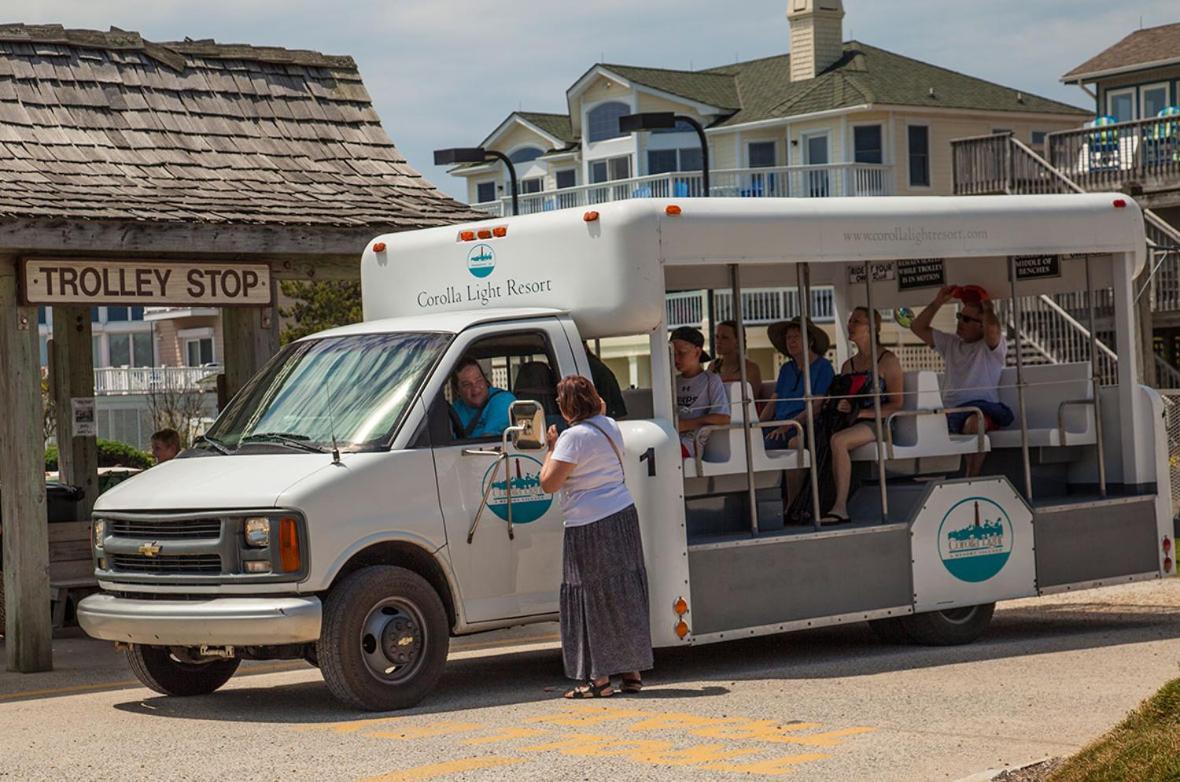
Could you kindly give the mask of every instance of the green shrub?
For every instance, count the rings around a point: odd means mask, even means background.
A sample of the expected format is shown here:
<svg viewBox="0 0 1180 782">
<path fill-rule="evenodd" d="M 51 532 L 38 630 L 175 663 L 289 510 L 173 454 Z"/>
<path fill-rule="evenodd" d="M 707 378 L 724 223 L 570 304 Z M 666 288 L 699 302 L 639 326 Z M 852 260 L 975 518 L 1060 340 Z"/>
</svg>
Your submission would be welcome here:
<svg viewBox="0 0 1180 782">
<path fill-rule="evenodd" d="M 130 445 L 115 441 L 101 439 L 97 441 L 98 451 L 98 467 L 128 467 L 145 469 L 153 466 L 153 460 L 150 454 Z M 50 471 L 55 471 L 59 469 L 59 452 L 57 446 L 48 446 L 45 452 L 45 470 Z"/>
</svg>

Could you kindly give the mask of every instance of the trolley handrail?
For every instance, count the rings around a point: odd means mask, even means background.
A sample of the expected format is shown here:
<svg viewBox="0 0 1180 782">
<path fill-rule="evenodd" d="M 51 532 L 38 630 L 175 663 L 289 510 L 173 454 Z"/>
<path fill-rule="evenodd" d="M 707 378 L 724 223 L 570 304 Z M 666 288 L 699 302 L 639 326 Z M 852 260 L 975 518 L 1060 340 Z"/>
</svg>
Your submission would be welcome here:
<svg viewBox="0 0 1180 782">
<path fill-rule="evenodd" d="M 982 410 L 976 406 L 963 406 L 961 407 L 937 408 L 922 410 L 901 410 L 893 412 L 888 416 L 885 434 L 889 460 L 896 460 L 892 431 L 892 425 L 895 418 L 904 417 L 917 417 L 927 415 L 943 415 L 966 412 L 976 416 L 978 421 L 978 453 L 986 452 L 986 419 Z"/>
</svg>

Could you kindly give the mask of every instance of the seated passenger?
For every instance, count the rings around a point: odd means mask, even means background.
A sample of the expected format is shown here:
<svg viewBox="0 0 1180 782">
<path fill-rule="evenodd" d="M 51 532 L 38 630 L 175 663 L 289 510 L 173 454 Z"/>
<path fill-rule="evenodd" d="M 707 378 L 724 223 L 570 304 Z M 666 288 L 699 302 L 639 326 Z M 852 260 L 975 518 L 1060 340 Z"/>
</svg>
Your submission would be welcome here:
<svg viewBox="0 0 1180 782">
<path fill-rule="evenodd" d="M 509 406 L 517 399 L 511 392 L 491 386 L 477 360 L 467 357 L 460 361 L 451 378 L 453 398 L 452 409 L 455 415 L 456 433 L 458 439 L 469 439 L 501 435 L 509 423 Z"/>
<path fill-rule="evenodd" d="M 834 482 L 834 495 L 831 507 L 821 519 L 821 523 L 849 522 L 847 507 L 851 478 L 851 451 L 884 436 L 877 426 L 875 407 L 871 391 L 873 370 L 870 328 L 875 329 L 878 348 L 877 369 L 881 387 L 880 414 L 883 425 L 890 414 L 902 408 L 904 380 L 900 361 L 894 353 L 880 347 L 881 314 L 873 311 L 873 322 L 870 326 L 869 310 L 863 306 L 852 310 L 848 322 L 848 337 L 858 350 L 841 368 L 841 381 L 847 378 L 852 381 L 837 384 L 851 394 L 856 394 L 861 387 L 870 389 L 869 393 L 860 393 L 857 399 L 840 399 L 835 406 L 837 411 L 847 415 L 846 427 L 832 433 L 830 441 L 831 474 Z"/>
<path fill-rule="evenodd" d="M 678 409 L 678 430 L 681 434 L 682 458 L 690 458 L 696 455 L 694 435 L 701 428 L 707 426 L 729 426 L 731 419 L 731 410 L 726 389 L 719 375 L 706 371 L 703 361 L 709 360 L 703 350 L 704 338 L 699 330 L 689 327 L 680 327 L 673 331 L 670 341 L 673 347 L 675 367 L 678 372 L 676 379 L 676 393 Z M 708 432 L 700 438 L 702 449 L 708 438 Z"/>
<path fill-rule="evenodd" d="M 1014 419 L 1013 412 L 999 400 L 998 385 L 1006 359 L 1006 342 L 1003 331 L 985 291 L 977 286 L 945 286 L 911 324 L 911 331 L 941 355 L 945 363 L 945 379 L 942 390 L 942 398 L 946 407 L 979 407 L 984 414 L 986 431 L 1009 426 Z M 957 326 L 955 335 L 932 329 L 931 322 L 941 307 L 956 296 L 964 303 L 956 315 Z M 966 412 L 947 414 L 948 428 L 953 433 L 978 434 L 978 417 Z M 972 477 L 980 474 L 986 453 L 973 453 L 965 456 L 965 476 Z"/>
<path fill-rule="evenodd" d="M 715 333 L 714 347 L 718 355 L 709 365 L 709 371 L 719 375 L 724 383 L 741 382 L 741 369 L 738 361 L 739 347 L 736 321 L 728 320 L 718 324 Z M 760 370 L 756 362 L 746 359 L 746 380 L 756 393 L 761 386 L 762 379 Z M 747 355 L 750 343 L 746 339 Z"/>
<path fill-rule="evenodd" d="M 835 373 L 832 364 L 824 355 L 830 347 L 830 341 L 826 333 L 813 323 L 809 323 L 806 356 L 800 318 L 773 323 L 767 330 L 769 339 L 779 352 L 791 359 L 781 367 L 776 383 L 774 398 L 767 403 L 761 414 L 762 420 L 783 421 L 794 420 L 805 424 L 806 416 L 803 398 L 807 388 L 801 368 L 805 362 L 810 368 L 811 393 L 815 397 L 823 397 L 827 392 Z M 793 427 L 782 425 L 776 428 L 763 430 L 767 450 L 795 447 L 791 440 L 796 433 Z"/>
<path fill-rule="evenodd" d="M 624 418 L 627 414 L 627 408 L 618 381 L 612 370 L 592 351 L 587 343 L 583 340 L 583 347 L 587 356 L 591 372 L 591 380 L 597 392 L 606 404 L 606 415 L 614 419 Z"/>
</svg>

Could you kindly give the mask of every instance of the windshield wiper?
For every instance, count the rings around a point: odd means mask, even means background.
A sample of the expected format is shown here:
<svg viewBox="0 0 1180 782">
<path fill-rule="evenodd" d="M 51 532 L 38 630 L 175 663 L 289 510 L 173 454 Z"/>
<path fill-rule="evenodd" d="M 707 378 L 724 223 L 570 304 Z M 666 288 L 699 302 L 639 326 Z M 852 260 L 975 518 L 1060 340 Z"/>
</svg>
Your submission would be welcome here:
<svg viewBox="0 0 1180 782">
<path fill-rule="evenodd" d="M 213 449 L 224 455 L 230 455 L 232 452 L 224 443 L 214 438 L 204 435 L 198 435 L 193 442 L 194 445 L 205 444 L 211 445 Z"/>
<path fill-rule="evenodd" d="M 269 432 L 265 433 L 257 433 L 241 438 L 240 444 L 251 442 L 272 442 L 284 445 L 289 447 L 314 453 L 328 453 L 329 449 L 306 442 L 309 438 L 304 435 L 289 433 L 280 433 Z"/>
</svg>

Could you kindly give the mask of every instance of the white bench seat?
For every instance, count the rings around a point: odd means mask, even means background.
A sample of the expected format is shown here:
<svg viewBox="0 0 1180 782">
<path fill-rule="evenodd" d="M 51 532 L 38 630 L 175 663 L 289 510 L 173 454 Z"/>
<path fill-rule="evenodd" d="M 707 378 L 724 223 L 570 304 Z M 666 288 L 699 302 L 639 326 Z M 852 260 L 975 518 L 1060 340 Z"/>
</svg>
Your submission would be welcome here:
<svg viewBox="0 0 1180 782">
<path fill-rule="evenodd" d="M 742 429 L 744 418 L 740 383 L 727 383 L 726 387 L 731 406 L 731 426 L 727 429 L 715 429 L 710 432 L 699 463 L 692 456 L 683 460 L 684 478 L 701 478 L 745 473 L 747 468 L 746 460 L 745 439 Z M 809 454 L 805 451 L 801 454 L 795 449 L 767 453 L 763 439 L 763 429 L 753 427 L 750 432 L 752 461 L 754 472 L 790 470 L 810 467 Z M 751 401 L 751 420 L 755 425 L 758 421 L 756 405 Z"/>
<path fill-rule="evenodd" d="M 1029 447 L 1052 447 L 1096 444 L 1097 438 L 1093 401 L 1093 385 L 1088 361 L 1067 364 L 1031 365 L 1024 367 L 1026 421 L 1027 419 Z M 1019 398 L 1016 387 L 1016 368 L 1005 368 L 1001 375 L 999 391 L 1000 400 L 1010 408 L 1016 417 L 1010 426 L 991 432 L 989 436 L 994 448 L 1020 448 L 1022 444 L 1019 417 Z"/>
</svg>

